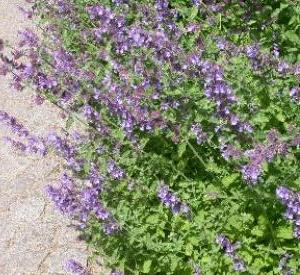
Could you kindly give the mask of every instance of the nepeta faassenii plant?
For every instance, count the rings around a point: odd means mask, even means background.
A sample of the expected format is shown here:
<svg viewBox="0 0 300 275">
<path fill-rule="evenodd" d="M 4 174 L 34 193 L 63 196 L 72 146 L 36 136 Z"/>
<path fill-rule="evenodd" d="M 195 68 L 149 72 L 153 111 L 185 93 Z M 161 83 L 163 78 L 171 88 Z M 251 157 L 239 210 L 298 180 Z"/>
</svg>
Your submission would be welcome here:
<svg viewBox="0 0 300 275">
<path fill-rule="evenodd" d="M 46 98 L 68 114 L 66 129 L 77 119 L 89 128 L 86 136 L 74 135 L 65 138 L 53 133 L 42 139 L 33 138 L 29 146 L 13 142 L 9 142 L 22 151 L 35 152 L 53 150 L 66 160 L 66 170 L 57 186 L 48 186 L 46 191 L 56 207 L 74 221 L 82 236 L 95 251 L 95 256 L 101 255 L 114 274 L 299 274 L 300 264 L 298 193 L 300 189 L 299 150 L 300 141 L 299 90 L 299 66 L 294 45 L 298 40 L 285 25 L 288 14 L 292 14 L 290 24 L 294 25 L 300 13 L 298 2 L 292 10 L 288 1 L 203 1 L 162 0 L 152 1 L 118 0 L 48 0 L 34 2 L 32 11 L 23 11 L 28 18 L 37 16 L 42 35 L 41 39 L 29 29 L 20 32 L 20 43 L 9 55 L 1 54 L 1 75 L 12 75 L 12 85 L 19 90 L 28 85 L 36 89 L 38 105 Z M 0 120 L 27 139 L 31 136 L 4 111 Z M 80 264 L 70 260 L 67 267 L 76 274 L 89 274 Z"/>
</svg>

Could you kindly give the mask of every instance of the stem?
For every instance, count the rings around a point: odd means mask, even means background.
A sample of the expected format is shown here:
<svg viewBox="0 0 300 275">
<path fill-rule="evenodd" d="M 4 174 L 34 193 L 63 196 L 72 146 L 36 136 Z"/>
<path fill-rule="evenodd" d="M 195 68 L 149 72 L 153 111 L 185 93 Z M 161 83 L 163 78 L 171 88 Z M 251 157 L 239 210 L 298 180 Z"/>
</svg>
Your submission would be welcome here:
<svg viewBox="0 0 300 275">
<path fill-rule="evenodd" d="M 193 152 L 196 157 L 197 157 L 201 164 L 205 167 L 206 165 L 202 158 L 200 156 L 195 149 L 192 144 L 188 141 L 187 142 L 187 143 L 190 148 Z"/>
</svg>

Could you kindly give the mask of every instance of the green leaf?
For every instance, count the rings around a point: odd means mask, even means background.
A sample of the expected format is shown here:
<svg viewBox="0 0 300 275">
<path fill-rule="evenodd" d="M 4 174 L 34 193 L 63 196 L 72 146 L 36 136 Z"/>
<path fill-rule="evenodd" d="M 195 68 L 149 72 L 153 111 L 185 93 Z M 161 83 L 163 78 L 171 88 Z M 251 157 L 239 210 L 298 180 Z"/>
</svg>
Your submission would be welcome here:
<svg viewBox="0 0 300 275">
<path fill-rule="evenodd" d="M 228 176 L 226 176 L 222 179 L 222 183 L 225 187 L 229 187 L 232 183 L 236 181 L 237 178 L 238 180 L 239 175 L 238 173 L 234 173 Z"/>
<path fill-rule="evenodd" d="M 146 260 L 145 262 L 144 260 L 143 267 L 143 273 L 149 273 L 151 269 L 152 260 Z"/>
<path fill-rule="evenodd" d="M 185 253 L 187 256 L 191 256 L 193 252 L 193 245 L 190 243 L 189 242 L 186 246 Z"/>
<path fill-rule="evenodd" d="M 277 17 L 281 11 L 282 11 L 288 7 L 289 7 L 289 4 L 287 4 L 281 3 L 280 6 L 280 8 L 274 9 L 276 10 L 272 13 L 271 17 Z"/>
<path fill-rule="evenodd" d="M 159 221 L 159 215 L 151 215 L 147 217 L 146 222 L 152 224 L 157 224 Z"/>
<path fill-rule="evenodd" d="M 291 226 L 282 226 L 277 229 L 277 237 L 283 239 L 293 239 L 293 230 Z"/>
<path fill-rule="evenodd" d="M 193 236 L 189 238 L 189 242 L 193 245 L 197 246 L 199 243 L 199 238 L 195 236 Z"/>
<path fill-rule="evenodd" d="M 300 177 L 298 178 L 294 181 L 294 183 L 295 185 L 300 186 Z"/>
<path fill-rule="evenodd" d="M 189 20 L 192 20 L 197 16 L 198 12 L 199 9 L 196 7 L 192 7 L 192 9 L 190 11 Z"/>
<path fill-rule="evenodd" d="M 218 174 L 221 174 L 223 171 L 224 170 L 211 159 L 207 162 L 206 167 L 207 171 Z"/>
<path fill-rule="evenodd" d="M 256 123 L 258 124 L 265 125 L 268 121 L 269 123 L 269 118 L 266 114 L 262 113 L 260 113 L 256 115 L 253 120 L 255 124 Z"/>
<path fill-rule="evenodd" d="M 205 220 L 205 211 L 201 210 L 200 210 L 196 217 L 194 219 L 195 223 L 201 225 L 202 225 L 202 224 Z"/>
<path fill-rule="evenodd" d="M 171 271 L 175 271 L 178 265 L 179 261 L 179 259 L 175 256 L 171 255 L 171 262 L 170 267 Z"/>
<path fill-rule="evenodd" d="M 260 226 L 256 226 L 251 230 L 251 234 L 258 237 L 262 237 L 264 235 L 264 231 Z"/>
<path fill-rule="evenodd" d="M 186 150 L 186 148 L 187 144 L 185 143 L 181 143 L 178 147 L 178 156 L 181 157 L 182 157 Z"/>
<path fill-rule="evenodd" d="M 289 30 L 288 31 L 284 33 L 284 37 L 291 41 L 291 42 L 295 43 L 300 44 L 300 37 L 294 32 L 295 31 Z"/>
<path fill-rule="evenodd" d="M 234 215 L 230 217 L 227 222 L 227 226 L 230 226 L 234 228 L 240 229 L 242 226 L 242 224 L 240 220 L 240 217 Z"/>
<path fill-rule="evenodd" d="M 252 263 L 253 267 L 257 270 L 255 271 L 259 271 L 266 266 L 266 263 L 264 259 L 262 258 L 256 258 L 253 263 L 253 265 Z M 257 274 L 256 272 L 255 274 Z"/>
</svg>

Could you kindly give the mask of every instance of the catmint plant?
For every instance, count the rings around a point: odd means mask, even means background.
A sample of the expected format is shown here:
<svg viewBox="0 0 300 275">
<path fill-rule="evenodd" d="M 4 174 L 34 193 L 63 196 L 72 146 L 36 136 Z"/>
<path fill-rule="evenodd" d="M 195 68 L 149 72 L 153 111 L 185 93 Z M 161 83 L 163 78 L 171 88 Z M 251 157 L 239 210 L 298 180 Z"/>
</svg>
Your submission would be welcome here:
<svg viewBox="0 0 300 275">
<path fill-rule="evenodd" d="M 19 30 L 19 42 L 13 48 L 0 39 L 0 76 L 10 77 L 12 87 L 23 93 L 28 85 L 36 92 L 35 102 L 42 108 L 44 100 L 55 104 L 66 119 L 64 135 L 52 132 L 46 137 L 36 137 L 14 117 L 4 111 L 0 111 L 0 122 L 11 130 L 15 136 L 5 138 L 6 143 L 22 152 L 44 155 L 49 152 L 57 154 L 64 160 L 65 172 L 55 184 L 46 187 L 46 193 L 55 207 L 73 223 L 97 255 L 103 255 L 104 264 L 112 270 L 112 274 L 231 274 L 235 272 L 258 274 L 299 274 L 299 216 L 298 212 L 300 123 L 299 110 L 299 80 L 300 70 L 297 32 L 299 12 L 299 4 L 286 1 L 200 1 L 158 0 L 145 1 L 107 0 L 100 1 L 86 0 L 35 0 L 31 10 L 21 9 L 27 19 L 40 19 L 38 36 L 32 29 Z M 71 260 L 68 269 L 76 274 L 86 274 L 82 266 Z M 85 134 L 71 133 L 71 128 L 78 123 L 84 127 Z M 227 235 L 242 241 L 242 246 L 230 241 Z M 222 253 L 217 252 L 216 241 Z M 282 215 L 283 206 L 287 211 Z"/>
</svg>

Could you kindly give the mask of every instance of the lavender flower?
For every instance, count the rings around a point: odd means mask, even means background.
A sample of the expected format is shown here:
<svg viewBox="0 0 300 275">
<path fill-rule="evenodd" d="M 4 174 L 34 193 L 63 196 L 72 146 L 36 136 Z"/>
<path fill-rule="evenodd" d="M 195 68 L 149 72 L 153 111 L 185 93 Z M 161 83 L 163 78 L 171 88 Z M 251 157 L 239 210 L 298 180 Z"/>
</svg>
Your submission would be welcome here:
<svg viewBox="0 0 300 275">
<path fill-rule="evenodd" d="M 108 211 L 108 210 L 103 207 L 99 202 L 94 208 L 96 216 L 101 220 L 105 221 L 109 219 L 111 216 L 111 215 Z"/>
<path fill-rule="evenodd" d="M 55 78 L 44 75 L 46 74 L 41 73 L 37 73 L 34 79 L 33 83 L 35 87 L 39 90 L 51 90 L 55 89 L 58 85 L 57 81 Z"/>
<path fill-rule="evenodd" d="M 83 113 L 86 119 L 90 121 L 97 122 L 101 121 L 100 120 L 100 116 L 99 113 L 95 111 L 92 107 L 88 105 L 84 105 L 83 109 Z"/>
<path fill-rule="evenodd" d="M 300 222 L 299 218 L 300 214 L 300 193 L 296 193 L 287 188 L 283 186 L 281 186 L 276 189 L 276 195 L 287 208 L 285 213 L 285 217 L 289 220 L 295 225 L 294 232 L 294 236 L 299 239 L 300 239 Z"/>
<path fill-rule="evenodd" d="M 244 152 L 245 156 L 250 158 L 250 162 L 246 165 L 242 166 L 241 171 L 245 180 L 252 184 L 256 184 L 261 175 L 263 170 L 263 162 L 270 162 L 278 155 L 285 155 L 287 152 L 288 143 L 281 141 L 278 134 L 275 130 L 270 130 L 267 136 L 268 144 L 257 144 L 255 148 Z"/>
<path fill-rule="evenodd" d="M 99 173 L 99 169 L 97 168 L 96 164 L 92 164 L 89 175 L 89 179 L 93 187 L 100 191 L 102 188 L 103 183 L 104 181 L 104 177 Z"/>
<path fill-rule="evenodd" d="M 128 2 L 128 0 L 112 0 L 113 3 L 118 6 L 122 4 L 124 4 Z"/>
<path fill-rule="evenodd" d="M 170 208 L 173 214 L 178 215 L 176 214 L 181 214 L 189 216 L 190 214 L 190 210 L 188 206 L 184 203 L 180 201 L 180 200 L 176 195 L 172 193 L 168 186 L 164 184 L 162 184 L 159 188 L 157 195 L 160 200 L 166 207 Z"/>
<path fill-rule="evenodd" d="M 75 187 L 74 181 L 65 173 L 63 173 L 62 177 L 61 175 L 60 183 L 58 187 L 48 186 L 44 189 L 47 195 L 54 203 L 58 210 L 59 210 L 64 214 L 68 215 L 72 217 L 78 215 L 81 206 L 79 200 L 78 201 L 77 191 Z"/>
<path fill-rule="evenodd" d="M 62 14 L 67 14 L 71 12 L 71 5 L 65 0 L 55 0 L 55 3 L 59 13 Z"/>
<path fill-rule="evenodd" d="M 275 58 L 279 58 L 280 53 L 280 49 L 278 45 L 279 44 L 274 43 L 272 53 Z"/>
<path fill-rule="evenodd" d="M 288 63 L 283 61 L 280 61 L 278 64 L 278 65 L 277 69 L 278 73 L 283 74 L 285 74 L 289 71 L 290 67 Z"/>
<path fill-rule="evenodd" d="M 70 272 L 75 275 L 91 275 L 91 273 L 78 262 L 72 259 L 69 259 L 65 264 L 66 269 Z"/>
<path fill-rule="evenodd" d="M 102 6 L 98 5 L 94 6 L 87 7 L 87 11 L 89 14 L 91 19 L 100 19 L 101 17 L 102 16 L 109 15 L 109 11 Z"/>
<path fill-rule="evenodd" d="M 54 65 L 56 69 L 59 73 L 67 73 L 74 74 L 77 72 L 75 62 L 72 55 L 63 49 L 59 49 L 61 50 L 54 51 L 52 54 L 54 61 Z"/>
<path fill-rule="evenodd" d="M 79 159 L 77 151 L 74 145 L 70 143 L 67 139 L 63 139 L 56 134 L 51 132 L 48 136 L 48 144 L 54 148 L 57 153 L 64 157 L 68 165 L 72 170 L 79 171 L 81 170 L 85 162 L 83 159 Z"/>
<path fill-rule="evenodd" d="M 201 275 L 202 273 L 200 268 L 199 265 L 198 265 L 194 263 L 193 264 L 193 275 Z"/>
<path fill-rule="evenodd" d="M 248 57 L 251 59 L 256 59 L 259 53 L 259 48 L 257 44 L 249 46 L 247 46 L 245 48 L 245 53 L 247 56 Z"/>
<path fill-rule="evenodd" d="M 192 4 L 197 7 L 199 7 L 201 3 L 200 0 L 192 0 Z"/>
<path fill-rule="evenodd" d="M 38 46 L 38 42 L 39 40 L 37 36 L 34 32 L 27 28 L 23 31 L 19 32 L 20 39 L 19 44 L 20 47 L 28 46 L 31 47 L 36 47 Z"/>
<path fill-rule="evenodd" d="M 99 192 L 96 188 L 90 187 L 85 187 L 81 192 L 81 201 L 87 210 L 91 211 L 98 208 L 99 202 L 99 197 L 98 199 L 99 193 Z"/>
<path fill-rule="evenodd" d="M 194 134 L 195 135 L 197 140 L 197 144 L 199 144 L 199 145 L 203 143 L 207 138 L 207 134 L 204 132 L 203 131 L 203 130 L 200 124 L 198 123 L 196 123 L 192 125 L 191 130 Z"/>
<path fill-rule="evenodd" d="M 119 180 L 125 177 L 125 172 L 118 166 L 117 165 L 113 160 L 109 160 L 108 163 L 107 170 L 109 174 L 110 174 L 113 179 L 118 180 Z"/>
<path fill-rule="evenodd" d="M 99 196 L 100 192 L 99 188 L 95 187 L 86 187 L 81 190 L 75 183 L 71 177 L 64 173 L 61 178 L 59 185 L 57 187 L 51 186 L 47 186 L 45 189 L 46 194 L 53 202 L 55 206 L 59 211 L 73 219 L 77 220 L 80 224 L 80 229 L 85 227 L 89 217 L 91 213 L 103 222 L 103 230 L 106 234 L 110 235 L 117 232 L 120 228 L 118 224 L 115 220 L 110 212 L 101 204 Z"/>
<path fill-rule="evenodd" d="M 221 154 L 225 160 L 229 160 L 231 158 L 235 159 L 239 159 L 243 156 L 243 152 L 239 149 L 234 146 L 229 144 L 224 144 L 222 141 L 221 144 L 220 148 Z"/>
<path fill-rule="evenodd" d="M 111 222 L 104 223 L 103 228 L 103 232 L 104 230 L 105 234 L 110 235 L 114 234 L 119 231 L 119 227 L 120 228 L 118 224 L 113 220 L 109 221 Z"/>
<path fill-rule="evenodd" d="M 0 121 L 10 128 L 12 132 L 16 134 L 26 142 L 24 142 L 16 141 L 10 138 L 6 138 L 6 142 L 17 149 L 27 153 L 36 153 L 42 155 L 40 156 L 44 156 L 46 155 L 48 151 L 45 143 L 44 140 L 33 135 L 19 122 L 18 122 L 16 118 L 3 111 L 0 110 Z"/>
<path fill-rule="evenodd" d="M 4 137 L 4 141 L 7 145 L 11 146 L 11 147 L 23 152 L 26 152 L 26 145 L 23 143 L 19 141 L 13 140 L 12 138 L 8 137 Z"/>
<path fill-rule="evenodd" d="M 34 76 L 35 74 L 35 67 L 31 65 L 25 65 L 22 70 L 21 73 L 21 78 L 25 80 L 30 78 Z"/>
<path fill-rule="evenodd" d="M 260 162 L 253 162 L 249 164 L 242 166 L 241 171 L 242 175 L 243 173 L 243 178 L 248 182 L 255 184 L 259 179 L 262 173 L 262 163 Z"/>
<path fill-rule="evenodd" d="M 225 235 L 221 234 L 219 235 L 217 235 L 216 240 L 217 244 L 219 244 L 224 251 L 226 255 L 230 257 L 233 260 L 234 268 L 235 271 L 244 272 L 246 269 L 244 261 L 236 254 L 236 249 L 237 245 L 236 244 L 232 244 L 228 238 Z"/>
<path fill-rule="evenodd" d="M 300 100 L 300 87 L 293 87 L 290 91 L 290 95 L 292 99 L 299 102 Z"/>
<path fill-rule="evenodd" d="M 281 273 L 281 274 L 286 275 L 292 275 L 293 273 L 292 269 L 287 266 L 288 261 L 292 258 L 292 255 L 291 255 L 287 253 L 286 253 L 281 257 L 278 267 Z"/>
<path fill-rule="evenodd" d="M 248 123 L 243 121 L 232 112 L 229 108 L 231 105 L 237 101 L 236 97 L 231 89 L 224 79 L 224 73 L 222 68 L 218 65 L 212 63 L 208 61 L 201 61 L 198 56 L 194 56 L 194 60 L 192 60 L 193 65 L 196 65 L 204 77 L 205 81 L 204 86 L 204 92 L 206 97 L 210 99 L 216 103 L 217 110 L 217 114 L 223 119 L 230 125 L 239 132 L 253 132 L 252 126 Z"/>
</svg>

